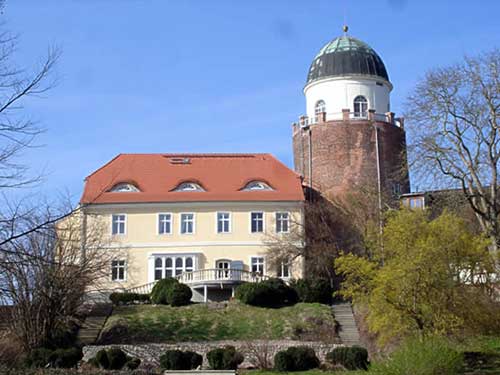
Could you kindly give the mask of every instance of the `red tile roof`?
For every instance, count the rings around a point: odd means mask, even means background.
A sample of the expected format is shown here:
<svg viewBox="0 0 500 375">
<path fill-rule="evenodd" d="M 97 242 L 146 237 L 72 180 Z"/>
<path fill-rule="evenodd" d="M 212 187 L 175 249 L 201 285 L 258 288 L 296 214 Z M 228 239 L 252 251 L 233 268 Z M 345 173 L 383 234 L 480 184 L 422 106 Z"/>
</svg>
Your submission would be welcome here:
<svg viewBox="0 0 500 375">
<path fill-rule="evenodd" d="M 110 203 L 214 201 L 304 201 L 300 176 L 286 166 L 270 154 L 120 154 L 87 177 L 81 203 Z M 273 191 L 240 191 L 246 184 L 254 180 L 264 181 L 272 187 Z M 196 182 L 207 191 L 201 192 L 172 192 L 181 182 Z M 124 182 L 131 183 L 138 188 L 141 192 L 110 192 L 111 187 Z"/>
</svg>

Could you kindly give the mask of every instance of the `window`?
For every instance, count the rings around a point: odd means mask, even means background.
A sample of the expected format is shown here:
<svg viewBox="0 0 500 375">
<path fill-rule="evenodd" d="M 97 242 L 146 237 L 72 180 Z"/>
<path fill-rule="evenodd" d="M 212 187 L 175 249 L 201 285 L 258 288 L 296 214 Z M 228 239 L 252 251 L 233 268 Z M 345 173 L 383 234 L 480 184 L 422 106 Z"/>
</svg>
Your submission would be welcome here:
<svg viewBox="0 0 500 375">
<path fill-rule="evenodd" d="M 135 186 L 133 184 L 127 183 L 120 183 L 115 185 L 108 191 L 113 192 L 139 192 L 139 189 Z"/>
<path fill-rule="evenodd" d="M 158 234 L 171 234 L 172 232 L 172 215 L 170 214 L 159 214 L 158 217 Z"/>
<path fill-rule="evenodd" d="M 154 260 L 154 279 L 158 280 L 169 277 L 174 277 L 179 275 L 185 272 L 190 272 L 194 271 L 194 256 L 156 256 Z"/>
<path fill-rule="evenodd" d="M 112 281 L 125 281 L 125 260 L 113 260 L 111 263 L 111 277 Z"/>
<path fill-rule="evenodd" d="M 392 185 L 392 190 L 393 196 L 399 197 L 401 194 L 401 184 L 397 182 L 394 182 Z"/>
<path fill-rule="evenodd" d="M 367 99 L 363 96 L 357 96 L 354 100 L 354 116 L 357 117 L 366 118 L 367 116 L 368 107 L 368 103 Z"/>
<path fill-rule="evenodd" d="M 205 191 L 198 183 L 192 182 L 184 182 L 180 184 L 172 191 L 179 192 L 201 192 Z"/>
<path fill-rule="evenodd" d="M 317 116 L 322 113 L 325 112 L 326 112 L 326 105 L 325 101 L 321 100 L 320 100 L 316 102 L 315 107 L 315 116 Z"/>
<path fill-rule="evenodd" d="M 276 215 L 276 233 L 288 233 L 289 231 L 289 213 L 287 212 L 277 212 Z"/>
<path fill-rule="evenodd" d="M 262 181 L 252 181 L 245 185 L 245 187 L 241 190 L 246 191 L 270 191 L 275 190 L 266 183 Z"/>
<path fill-rule="evenodd" d="M 251 271 L 255 273 L 260 273 L 258 274 L 264 275 L 264 257 L 251 257 Z"/>
<path fill-rule="evenodd" d="M 258 233 L 263 232 L 264 220 L 263 221 L 264 216 L 264 212 L 252 212 L 251 215 L 251 233 Z"/>
<path fill-rule="evenodd" d="M 230 231 L 230 213 L 226 212 L 218 212 L 217 215 L 217 232 L 220 233 L 229 233 Z"/>
<path fill-rule="evenodd" d="M 112 234 L 115 235 L 124 235 L 126 230 L 126 215 L 124 214 L 113 214 L 112 217 Z"/>
<path fill-rule="evenodd" d="M 181 213 L 180 218 L 181 216 L 181 222 L 180 233 L 183 234 L 193 234 L 194 232 L 194 214 L 192 213 Z"/>
<path fill-rule="evenodd" d="M 288 262 L 282 262 L 278 265 L 277 276 L 280 278 L 290 278 L 290 267 Z"/>
<path fill-rule="evenodd" d="M 423 209 L 424 207 L 424 197 L 408 197 L 403 199 L 403 205 L 406 207 L 413 209 Z"/>
</svg>

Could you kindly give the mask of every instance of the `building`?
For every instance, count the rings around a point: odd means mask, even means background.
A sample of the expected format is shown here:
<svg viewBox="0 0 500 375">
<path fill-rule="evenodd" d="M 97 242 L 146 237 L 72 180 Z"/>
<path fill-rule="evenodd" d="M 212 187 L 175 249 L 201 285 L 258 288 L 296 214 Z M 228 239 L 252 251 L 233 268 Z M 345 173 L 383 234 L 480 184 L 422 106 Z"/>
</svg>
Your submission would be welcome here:
<svg viewBox="0 0 500 375">
<path fill-rule="evenodd" d="M 273 269 L 266 261 L 266 239 L 268 235 L 286 236 L 292 228 L 303 220 L 303 194 L 301 177 L 269 154 L 120 154 L 86 178 L 81 202 L 84 214 L 84 228 L 89 226 L 88 220 L 101 220 L 111 241 L 106 251 L 115 252 L 109 271 L 108 289 L 149 291 L 156 280 L 167 277 L 176 277 L 193 289 L 194 300 L 202 301 L 228 299 L 234 292 L 234 288 L 242 282 L 257 281 L 268 276 L 276 276 L 285 279 L 303 276 L 301 261 L 280 264 Z"/>
<path fill-rule="evenodd" d="M 390 93 L 393 88 L 383 61 L 375 51 L 365 43 L 348 35 L 345 27 L 345 34 L 327 43 L 314 58 L 310 67 L 304 91 L 306 99 L 306 114 L 300 118 L 299 122 L 293 124 L 293 146 L 295 170 L 304 177 L 304 184 L 328 198 L 341 197 L 354 189 L 371 187 L 378 192 L 379 196 L 397 196 L 410 191 L 406 154 L 406 144 L 403 118 L 396 118 L 390 107 Z"/>
</svg>

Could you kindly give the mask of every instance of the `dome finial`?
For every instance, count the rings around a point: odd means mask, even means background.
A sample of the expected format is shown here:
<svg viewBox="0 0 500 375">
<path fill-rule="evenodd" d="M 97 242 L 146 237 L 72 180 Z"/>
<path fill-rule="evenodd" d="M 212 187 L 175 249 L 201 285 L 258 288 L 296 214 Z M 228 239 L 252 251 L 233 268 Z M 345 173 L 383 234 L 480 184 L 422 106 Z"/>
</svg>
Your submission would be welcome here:
<svg viewBox="0 0 500 375">
<path fill-rule="evenodd" d="M 346 25 L 343 26 L 343 31 L 346 35 L 347 33 L 349 29 L 350 28 Z"/>
</svg>

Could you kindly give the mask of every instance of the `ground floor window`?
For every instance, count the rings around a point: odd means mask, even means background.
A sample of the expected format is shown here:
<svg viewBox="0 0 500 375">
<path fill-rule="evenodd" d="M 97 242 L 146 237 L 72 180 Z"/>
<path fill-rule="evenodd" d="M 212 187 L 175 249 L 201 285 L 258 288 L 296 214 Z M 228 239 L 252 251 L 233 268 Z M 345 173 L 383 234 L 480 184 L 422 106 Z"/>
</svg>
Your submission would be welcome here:
<svg viewBox="0 0 500 375">
<path fill-rule="evenodd" d="M 278 277 L 283 278 L 290 278 L 290 267 L 288 262 L 281 262 L 278 266 L 277 275 Z"/>
<path fill-rule="evenodd" d="M 126 264 L 125 260 L 113 260 L 111 263 L 111 277 L 112 281 L 125 281 L 126 269 Z"/>
<path fill-rule="evenodd" d="M 173 256 L 163 255 L 161 256 L 155 256 L 154 263 L 154 279 L 157 280 L 165 278 L 170 277 L 178 276 L 184 272 L 190 272 L 194 271 L 194 256 Z"/>
<path fill-rule="evenodd" d="M 264 257 L 251 257 L 251 271 L 263 275 L 264 273 Z"/>
</svg>

